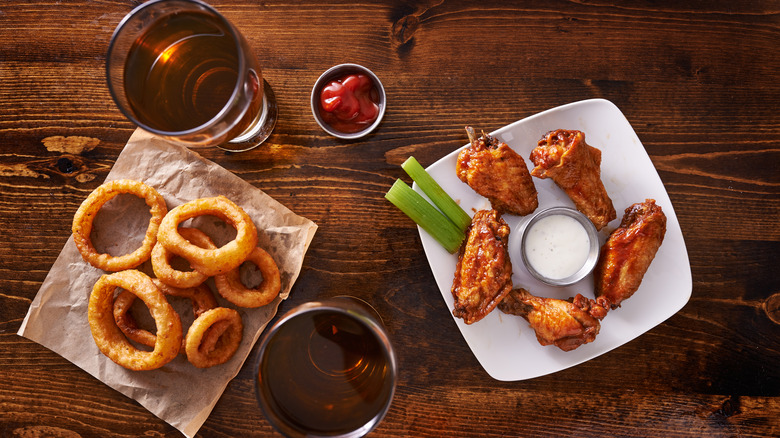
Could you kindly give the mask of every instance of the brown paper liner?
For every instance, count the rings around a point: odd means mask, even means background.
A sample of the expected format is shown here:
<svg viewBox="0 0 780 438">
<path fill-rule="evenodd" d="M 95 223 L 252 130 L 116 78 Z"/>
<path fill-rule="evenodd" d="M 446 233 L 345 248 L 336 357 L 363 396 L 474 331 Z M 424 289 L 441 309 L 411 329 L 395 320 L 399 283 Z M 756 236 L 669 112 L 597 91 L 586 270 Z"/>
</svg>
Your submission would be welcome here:
<svg viewBox="0 0 780 438">
<path fill-rule="evenodd" d="M 206 369 L 195 368 L 181 355 L 160 369 L 151 371 L 130 371 L 114 363 L 97 349 L 87 321 L 88 298 L 97 279 L 104 273 L 83 261 L 71 237 L 63 236 L 67 241 L 32 303 L 18 333 L 54 351 L 114 389 L 138 402 L 152 413 L 190 437 L 194 436 L 205 421 L 228 384 L 238 373 L 263 330 L 276 313 L 279 303 L 287 297 L 301 270 L 303 259 L 317 229 L 317 224 L 296 214 L 257 188 L 213 162 L 204 159 L 193 150 L 153 136 L 139 129 L 134 132 L 106 178 L 106 181 L 127 178 L 143 181 L 156 189 L 165 199 L 169 209 L 196 198 L 224 195 L 243 208 L 253 220 L 259 231 L 259 245 L 273 255 L 283 279 L 281 293 L 271 304 L 257 309 L 235 308 L 240 312 L 244 325 L 243 341 L 233 358 L 224 364 Z M 131 201 L 107 203 L 96 221 L 93 236 L 95 244 L 113 253 L 131 250 L 136 243 L 128 236 L 129 230 L 143 229 L 143 222 L 148 220 L 148 212 Z M 229 231 L 215 222 L 205 221 L 199 226 L 216 241 L 227 239 Z M 222 301 L 224 307 L 236 307 Z"/>
</svg>

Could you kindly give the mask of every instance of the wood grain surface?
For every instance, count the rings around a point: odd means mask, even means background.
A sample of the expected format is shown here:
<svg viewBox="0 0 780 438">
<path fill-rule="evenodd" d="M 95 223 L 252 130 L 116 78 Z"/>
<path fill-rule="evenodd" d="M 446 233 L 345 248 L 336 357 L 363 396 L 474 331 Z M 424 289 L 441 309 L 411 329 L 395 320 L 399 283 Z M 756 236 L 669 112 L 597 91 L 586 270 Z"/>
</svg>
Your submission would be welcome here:
<svg viewBox="0 0 780 438">
<path fill-rule="evenodd" d="M 210 3 L 236 24 L 253 46 L 279 101 L 279 124 L 267 144 L 249 153 L 230 154 L 214 148 L 198 151 L 319 225 L 299 278 L 281 312 L 314 298 L 349 293 L 369 299 L 383 316 L 399 355 L 400 379 L 392 408 L 373 436 L 763 437 L 780 435 L 780 35 L 780 2 L 776 1 L 404 1 L 214 1 Z M 414 224 L 382 197 L 396 178 L 408 179 L 398 165 L 412 154 L 426 167 L 467 142 L 462 127 L 467 124 L 490 131 L 552 107 L 589 98 L 607 98 L 620 108 L 642 141 L 671 198 L 685 238 L 694 278 L 690 302 L 674 316 L 626 345 L 576 367 L 522 382 L 498 382 L 483 371 L 459 332 L 434 282 Z M 102 182 L 134 129 L 111 100 L 105 81 L 105 53 L 114 27 L 139 1 L 13 0 L 0 2 L 0 394 L 0 437 L 89 437 L 182 436 L 177 430 L 51 351 L 16 334 L 37 291 L 70 234 L 72 216 L 83 199 Z M 383 81 L 388 97 L 388 112 L 376 132 L 360 141 L 342 141 L 326 135 L 315 123 L 308 103 L 312 84 L 325 69 L 347 61 L 369 66 Z M 271 436 L 275 433 L 256 406 L 251 365 L 246 365 L 227 389 L 198 435 L 204 437 Z"/>
</svg>

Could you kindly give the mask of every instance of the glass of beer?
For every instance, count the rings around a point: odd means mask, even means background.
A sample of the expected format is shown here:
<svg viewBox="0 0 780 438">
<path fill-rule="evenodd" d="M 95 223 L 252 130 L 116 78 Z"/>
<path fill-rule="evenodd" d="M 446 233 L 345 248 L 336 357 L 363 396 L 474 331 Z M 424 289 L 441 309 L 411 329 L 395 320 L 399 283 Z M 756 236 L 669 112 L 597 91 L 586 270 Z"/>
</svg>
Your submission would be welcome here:
<svg viewBox="0 0 780 438">
<path fill-rule="evenodd" d="M 302 304 L 283 315 L 270 329 L 261 341 L 257 370 L 256 391 L 258 402 L 267 419 L 276 430 L 288 437 L 363 437 L 378 425 L 389 409 L 395 390 L 397 371 L 395 354 L 378 314 L 373 308 L 364 301 L 351 297 L 339 297 Z"/>
<path fill-rule="evenodd" d="M 106 64 L 108 85 L 111 95 L 124 115 L 144 130 L 191 147 L 217 146 L 230 151 L 244 151 L 256 147 L 270 136 L 277 119 L 277 108 L 272 89 L 264 79 L 257 59 L 245 39 L 229 21 L 209 5 L 196 0 L 153 0 L 137 7 L 122 20 L 113 34 L 108 51 Z"/>
</svg>

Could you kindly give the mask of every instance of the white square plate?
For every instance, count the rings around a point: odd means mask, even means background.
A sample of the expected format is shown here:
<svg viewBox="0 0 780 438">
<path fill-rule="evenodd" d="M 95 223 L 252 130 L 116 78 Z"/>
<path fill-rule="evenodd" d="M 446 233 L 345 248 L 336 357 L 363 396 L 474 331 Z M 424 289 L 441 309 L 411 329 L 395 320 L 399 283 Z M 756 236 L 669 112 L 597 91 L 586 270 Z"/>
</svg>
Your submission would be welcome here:
<svg viewBox="0 0 780 438">
<path fill-rule="evenodd" d="M 459 318 L 454 318 L 463 336 L 480 363 L 489 375 L 497 380 L 508 381 L 528 379 L 559 371 L 591 359 L 629 342 L 672 316 L 686 304 L 692 291 L 692 280 L 688 257 L 680 226 L 665 188 L 641 142 L 623 114 L 613 103 L 601 98 L 573 103 L 548 110 L 508 125 L 490 133 L 517 151 L 531 170 L 530 153 L 544 134 L 555 129 L 579 130 L 585 133 L 586 142 L 602 151 L 602 179 L 619 216 L 600 232 L 600 244 L 604 243 L 608 234 L 618 226 L 626 208 L 632 204 L 652 197 L 661 206 L 667 218 L 667 231 L 663 242 L 638 291 L 619 308 L 608 313 L 595 340 L 566 353 L 554 346 L 541 347 L 527 322 L 521 317 L 504 314 L 496 309 L 483 319 L 469 326 Z M 503 215 L 511 230 L 509 241 L 514 287 L 524 287 L 536 296 L 566 299 L 580 293 L 589 298 L 594 296 L 592 275 L 571 286 L 559 288 L 546 285 L 534 279 L 523 266 L 519 248 L 520 229 L 529 216 Z M 461 147 L 427 168 L 436 181 L 471 215 L 478 210 L 490 208 L 490 203 L 457 178 L 455 171 L 456 159 Z M 449 309 L 453 308 L 454 300 L 451 291 L 457 257 L 443 249 L 427 232 L 418 227 L 423 247 L 440 291 Z M 534 178 L 539 200 L 538 211 L 557 205 L 574 207 L 568 196 L 549 179 Z"/>
</svg>

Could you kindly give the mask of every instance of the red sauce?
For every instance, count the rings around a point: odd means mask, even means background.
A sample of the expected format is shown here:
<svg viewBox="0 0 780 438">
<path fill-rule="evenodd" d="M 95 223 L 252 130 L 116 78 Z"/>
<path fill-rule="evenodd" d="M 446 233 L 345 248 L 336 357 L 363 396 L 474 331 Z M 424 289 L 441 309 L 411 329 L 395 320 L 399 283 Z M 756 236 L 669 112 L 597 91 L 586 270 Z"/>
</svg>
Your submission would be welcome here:
<svg viewBox="0 0 780 438">
<path fill-rule="evenodd" d="M 377 88 L 369 76 L 362 74 L 347 74 L 327 84 L 320 93 L 320 115 L 324 122 L 336 130 L 345 133 L 355 133 L 368 127 L 376 120 L 379 114 L 379 94 Z"/>
</svg>

